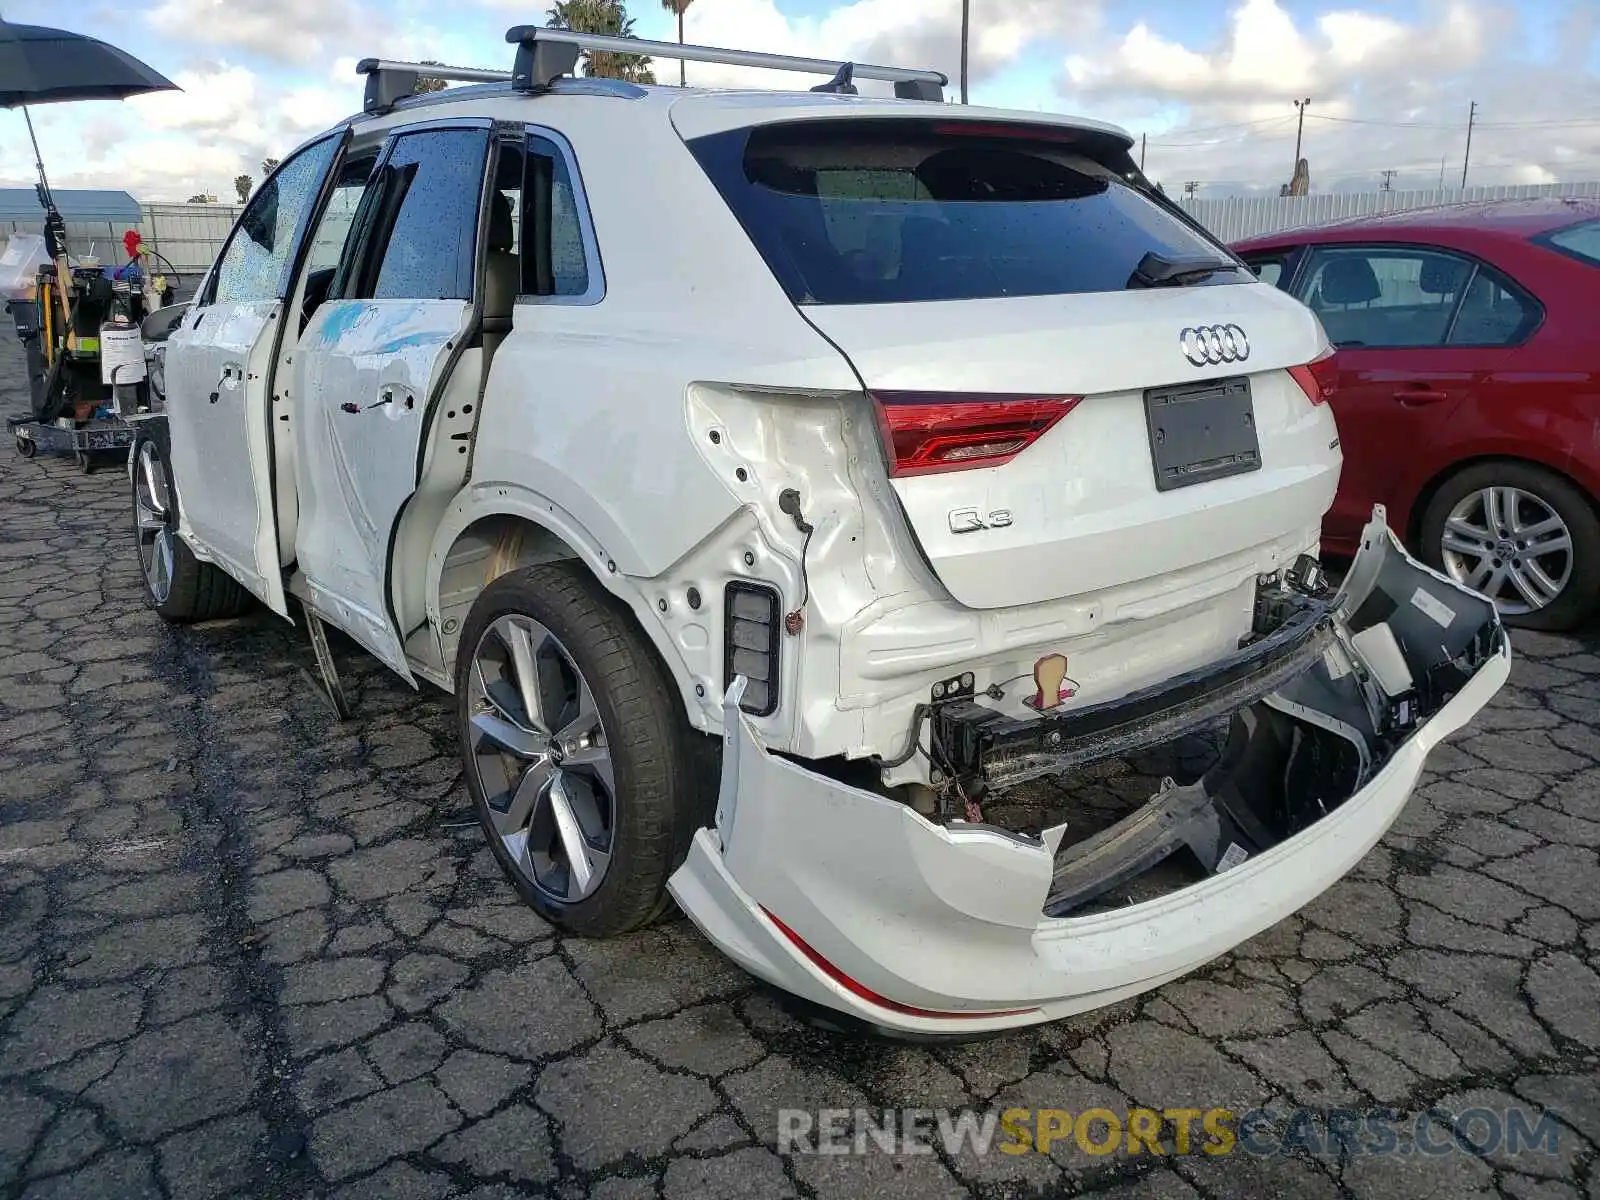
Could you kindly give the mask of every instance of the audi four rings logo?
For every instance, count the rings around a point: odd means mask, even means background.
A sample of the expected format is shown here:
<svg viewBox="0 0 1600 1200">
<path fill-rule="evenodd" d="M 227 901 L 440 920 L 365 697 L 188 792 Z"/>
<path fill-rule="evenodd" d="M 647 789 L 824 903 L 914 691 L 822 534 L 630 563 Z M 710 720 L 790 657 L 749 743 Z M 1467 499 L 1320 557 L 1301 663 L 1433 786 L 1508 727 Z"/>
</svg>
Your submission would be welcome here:
<svg viewBox="0 0 1600 1200">
<path fill-rule="evenodd" d="M 1188 360 L 1196 366 L 1215 365 L 1244 361 L 1249 357 L 1250 345 L 1244 330 L 1235 324 L 1183 328 L 1180 333 L 1180 347 Z"/>
</svg>

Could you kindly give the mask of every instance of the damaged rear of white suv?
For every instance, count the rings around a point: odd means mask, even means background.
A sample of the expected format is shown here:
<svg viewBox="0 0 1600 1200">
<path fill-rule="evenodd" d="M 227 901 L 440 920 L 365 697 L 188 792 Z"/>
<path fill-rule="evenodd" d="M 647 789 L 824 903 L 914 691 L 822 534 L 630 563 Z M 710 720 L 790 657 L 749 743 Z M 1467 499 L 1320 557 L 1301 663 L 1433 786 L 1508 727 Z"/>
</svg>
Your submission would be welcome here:
<svg viewBox="0 0 1600 1200">
<path fill-rule="evenodd" d="M 1478 710 L 1506 678 L 1508 649 L 1491 605 L 1409 559 L 1377 513 L 1341 591 L 1330 590 L 1313 555 L 1341 461 L 1319 370 L 1328 346 L 1314 317 L 1270 293 L 1137 177 L 1123 135 L 1096 126 L 838 119 L 737 125 L 708 104 L 682 103 L 676 123 L 800 313 L 847 359 L 860 388 L 841 398 L 771 391 L 705 396 L 690 411 L 750 458 L 801 535 L 800 603 L 778 635 L 779 605 L 732 611 L 720 806 L 670 888 L 710 939 L 761 978 L 875 1026 L 921 1033 L 986 1030 L 1055 1018 L 1114 1001 L 1189 971 L 1303 905 L 1348 871 L 1399 814 L 1431 746 Z M 1194 782 L 1161 781 L 1146 803 L 1111 824 L 1068 806 L 1036 829 L 985 820 L 1014 790 L 1065 779 L 1218 724 L 1226 729 L 1216 761 Z M 781 733 L 755 716 L 791 708 Z"/>
<path fill-rule="evenodd" d="M 418 73 L 481 80 L 493 73 L 369 61 L 369 112 L 292 155 L 255 201 L 166 351 L 168 423 L 135 445 L 133 487 L 151 604 L 173 621 L 218 615 L 221 571 L 283 616 L 298 598 L 336 696 L 322 625 L 335 624 L 404 677 L 454 691 L 467 781 L 494 855 L 527 902 L 563 929 L 598 937 L 638 927 L 677 902 L 709 938 L 752 973 L 841 1017 L 906 1034 L 967 1034 L 1056 1018 L 1160 984 L 1220 954 L 1320 894 L 1366 853 L 1402 809 L 1431 747 L 1479 710 L 1507 677 L 1509 652 L 1492 604 L 1409 559 L 1377 513 L 1340 590 L 1330 589 L 1314 556 L 1341 462 L 1326 393 L 1328 342 L 1312 313 L 1252 274 L 1141 176 L 1124 132 L 1088 121 L 942 105 L 935 73 L 854 67 L 897 88 L 894 100 L 853 95 L 849 66 L 817 93 L 719 93 L 570 78 L 578 46 L 816 70 L 818 63 L 522 28 L 506 82 L 407 97 Z M 1184 738 L 1213 747 L 1108 809 L 1073 790 Z"/>
</svg>

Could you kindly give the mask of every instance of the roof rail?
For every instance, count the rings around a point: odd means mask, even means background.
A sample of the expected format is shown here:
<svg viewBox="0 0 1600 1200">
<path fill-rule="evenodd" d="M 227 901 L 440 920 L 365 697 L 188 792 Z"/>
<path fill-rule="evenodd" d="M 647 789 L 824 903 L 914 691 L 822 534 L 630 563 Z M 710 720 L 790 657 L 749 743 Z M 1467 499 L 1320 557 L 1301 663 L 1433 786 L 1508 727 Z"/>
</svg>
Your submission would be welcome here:
<svg viewBox="0 0 1600 1200">
<path fill-rule="evenodd" d="M 363 110 L 368 113 L 386 112 L 401 100 L 413 95 L 419 78 L 425 77 L 455 82 L 506 82 L 512 79 L 511 72 L 369 58 L 360 61 L 356 67 L 357 72 L 367 76 Z"/>
<path fill-rule="evenodd" d="M 893 82 L 896 97 L 942 103 L 949 77 L 938 71 L 883 66 L 603 35 L 525 25 L 507 30 L 506 42 L 519 46 L 511 76 L 514 89 L 533 92 L 546 89 L 557 76 L 575 71 L 579 51 L 636 55 L 816 74 L 831 76 L 830 82 L 811 90 L 855 95 L 854 78 Z M 425 67 L 425 73 L 440 77 L 439 70 Z"/>
</svg>

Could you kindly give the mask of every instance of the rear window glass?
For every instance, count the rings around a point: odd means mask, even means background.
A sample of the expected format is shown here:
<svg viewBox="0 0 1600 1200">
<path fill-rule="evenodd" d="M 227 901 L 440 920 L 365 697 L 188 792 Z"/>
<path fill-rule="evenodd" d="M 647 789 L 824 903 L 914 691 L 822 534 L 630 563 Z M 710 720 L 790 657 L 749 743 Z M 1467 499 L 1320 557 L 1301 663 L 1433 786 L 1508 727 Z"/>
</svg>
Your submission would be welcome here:
<svg viewBox="0 0 1600 1200">
<path fill-rule="evenodd" d="M 1170 260 L 1233 260 L 1219 245 L 1075 145 L 1074 132 L 919 121 L 831 121 L 770 125 L 694 139 L 691 148 L 795 302 L 844 305 L 1123 291 L 1143 257 L 1151 252 Z M 1203 283 L 1249 283 L 1250 274 L 1237 268 L 1206 276 Z"/>
<path fill-rule="evenodd" d="M 1571 256 L 1595 265 L 1600 265 L 1600 218 L 1576 224 L 1549 234 L 1544 239 L 1553 247 Z"/>
</svg>

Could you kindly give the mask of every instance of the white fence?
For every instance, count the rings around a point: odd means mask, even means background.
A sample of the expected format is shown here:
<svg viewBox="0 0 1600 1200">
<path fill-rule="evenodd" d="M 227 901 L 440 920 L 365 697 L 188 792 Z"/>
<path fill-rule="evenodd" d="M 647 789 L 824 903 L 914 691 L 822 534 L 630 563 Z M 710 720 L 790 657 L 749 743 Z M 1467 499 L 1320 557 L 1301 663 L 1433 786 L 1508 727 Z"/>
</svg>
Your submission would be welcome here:
<svg viewBox="0 0 1600 1200">
<path fill-rule="evenodd" d="M 1221 239 L 1230 242 L 1255 235 L 1378 213 L 1466 201 L 1560 197 L 1600 198 L 1600 181 L 1549 185 L 1355 193 L 1330 193 L 1299 197 L 1181 198 L 1184 208 Z M 141 205 L 140 232 L 146 245 L 163 256 L 191 287 L 211 264 L 242 208 L 234 204 L 186 204 L 154 203 Z M 102 262 L 122 261 L 121 241 L 126 225 L 107 221 L 68 222 L 69 248 L 74 255 L 90 253 L 91 243 Z M 19 229 L 34 233 L 42 230 L 42 216 L 39 222 L 0 222 L 0 236 Z"/>
<path fill-rule="evenodd" d="M 243 207 L 231 204 L 143 204 L 140 231 L 146 246 L 163 255 L 182 275 L 198 277 L 211 265 Z"/>
<path fill-rule="evenodd" d="M 1565 197 L 1600 197 L 1600 182 L 1582 182 L 1565 184 L 1442 189 L 1357 193 L 1329 193 L 1298 197 L 1239 197 L 1219 199 L 1181 198 L 1184 208 L 1219 239 L 1227 242 L 1286 229 L 1318 225 L 1371 214 L 1471 201 Z"/>
</svg>

